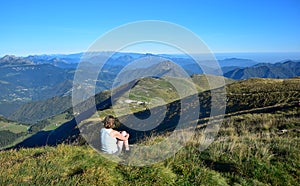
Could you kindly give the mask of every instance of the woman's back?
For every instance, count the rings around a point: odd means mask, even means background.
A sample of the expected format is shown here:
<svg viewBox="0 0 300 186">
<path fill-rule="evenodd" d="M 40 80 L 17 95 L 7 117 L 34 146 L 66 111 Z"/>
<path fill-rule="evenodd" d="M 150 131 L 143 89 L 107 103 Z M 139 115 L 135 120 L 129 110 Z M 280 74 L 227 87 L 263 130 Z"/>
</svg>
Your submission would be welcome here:
<svg viewBox="0 0 300 186">
<path fill-rule="evenodd" d="M 110 137 L 110 134 L 113 129 L 102 128 L 100 132 L 101 146 L 101 150 L 110 154 L 112 154 L 118 152 L 117 139 L 112 137 L 111 135 Z"/>
</svg>

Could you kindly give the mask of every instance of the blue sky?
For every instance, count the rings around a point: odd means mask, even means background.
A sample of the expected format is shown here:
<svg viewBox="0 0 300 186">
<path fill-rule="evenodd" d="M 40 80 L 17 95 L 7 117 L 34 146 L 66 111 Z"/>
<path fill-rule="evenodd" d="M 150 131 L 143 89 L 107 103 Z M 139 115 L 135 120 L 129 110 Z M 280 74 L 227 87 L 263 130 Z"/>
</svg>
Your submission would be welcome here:
<svg viewBox="0 0 300 186">
<path fill-rule="evenodd" d="M 64 0 L 38 1 L 28 0 L 24 1 L 18 0 L 3 0 L 1 3 L 0 20 L 1 24 L 0 29 L 0 56 L 8 54 L 20 55 L 66 53 L 70 53 L 83 52 L 99 37 L 114 28 L 129 22 L 144 20 L 158 20 L 167 21 L 178 24 L 190 30 L 199 36 L 208 46 L 212 51 L 218 53 L 227 52 L 231 53 L 240 52 L 300 52 L 300 0 L 276 0 L 272 1 L 262 0 L 240 1 L 242 0 L 209 0 L 187 1 L 166 0 L 138 1 L 88 1 Z"/>
</svg>

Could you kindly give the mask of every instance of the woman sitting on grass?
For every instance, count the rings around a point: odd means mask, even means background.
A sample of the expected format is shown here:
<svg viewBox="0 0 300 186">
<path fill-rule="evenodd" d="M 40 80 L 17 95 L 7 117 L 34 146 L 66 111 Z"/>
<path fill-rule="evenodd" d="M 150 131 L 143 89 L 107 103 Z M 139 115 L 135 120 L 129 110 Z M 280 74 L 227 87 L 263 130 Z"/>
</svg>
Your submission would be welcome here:
<svg viewBox="0 0 300 186">
<path fill-rule="evenodd" d="M 123 146 L 125 146 L 125 151 L 129 151 L 129 144 L 128 142 L 129 134 L 125 131 L 120 132 L 112 129 L 115 127 L 115 119 L 112 115 L 108 115 L 104 120 L 104 128 L 102 128 L 100 132 L 101 146 L 101 150 L 109 154 L 117 154 L 121 152 L 122 152 Z"/>
</svg>

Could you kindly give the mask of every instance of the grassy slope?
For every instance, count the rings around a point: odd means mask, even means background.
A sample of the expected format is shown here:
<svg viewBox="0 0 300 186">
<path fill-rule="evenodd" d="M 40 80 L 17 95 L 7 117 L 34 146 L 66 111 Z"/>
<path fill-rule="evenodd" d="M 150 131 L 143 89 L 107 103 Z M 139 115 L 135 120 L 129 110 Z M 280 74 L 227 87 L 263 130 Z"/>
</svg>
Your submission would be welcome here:
<svg viewBox="0 0 300 186">
<path fill-rule="evenodd" d="M 129 167 L 109 162 L 90 148 L 86 146 L 59 145 L 57 148 L 49 147 L 30 149 L 13 150 L 0 153 L 0 184 L 69 184 L 118 185 L 245 185 L 298 185 L 300 181 L 300 138 L 300 108 L 295 105 L 291 107 L 283 107 L 279 109 L 255 113 L 251 112 L 244 112 L 237 115 L 228 114 L 219 133 L 218 138 L 203 152 L 198 151 L 203 133 L 200 127 L 193 140 L 189 142 L 185 148 L 180 150 L 176 155 L 162 162 L 146 167 Z M 288 80 L 265 80 L 255 79 L 237 82 L 228 86 L 229 100 L 240 96 L 240 105 L 247 102 L 246 96 L 251 97 L 251 103 L 247 103 L 253 108 L 259 101 L 264 99 L 265 94 L 274 96 L 275 104 L 293 102 L 299 99 L 299 78 Z M 165 136 L 154 136 L 140 143 L 151 144 L 161 140 Z M 272 99 L 259 104 L 266 106 L 273 104 Z M 284 92 L 285 98 L 278 96 L 278 92 Z M 283 129 L 287 129 L 285 134 L 279 132 Z"/>
<path fill-rule="evenodd" d="M 300 183 L 300 155 L 299 122 L 300 113 L 298 107 L 284 112 L 257 114 L 246 114 L 238 116 L 233 116 L 226 118 L 217 138 L 209 148 L 202 152 L 198 151 L 202 134 L 201 130 L 197 132 L 192 140 L 174 156 L 154 165 L 143 167 L 131 167 L 114 163 L 109 161 L 87 146 L 60 145 L 56 148 L 50 147 L 15 150 L 0 152 L 0 184 L 63 184 L 72 185 L 76 184 L 87 185 L 155 185 L 296 185 Z M 163 136 L 153 137 L 140 143 L 149 145 L 159 141 Z M 286 134 L 279 134 L 278 130 L 284 128 L 289 130 Z"/>
<path fill-rule="evenodd" d="M 28 125 L 20 124 L 20 123 L 8 120 L 2 117 L 0 117 L 0 150 L 4 147 L 8 147 L 9 145 L 13 145 L 25 139 L 25 137 L 24 136 L 26 135 L 27 131 Z M 28 136 L 26 136 L 26 137 L 30 137 Z"/>
<path fill-rule="evenodd" d="M 47 119 L 54 116 L 59 114 L 72 107 L 71 97 L 55 97 L 43 101 L 31 102 L 20 107 L 11 117 L 12 120 L 33 124 L 43 119 Z M 164 102 L 168 103 L 177 99 L 178 99 L 178 95 L 175 90 L 173 86 L 169 83 L 161 79 L 145 78 L 138 82 L 138 84 L 131 90 L 129 98 L 138 101 L 144 101 L 149 102 L 152 100 L 150 107 L 157 106 L 159 102 L 151 99 L 154 98 L 158 95 L 161 97 L 165 98 Z M 195 83 L 196 90 L 200 92 L 209 89 L 208 85 L 207 80 L 204 75 L 193 75 L 192 79 Z M 176 81 L 173 81 L 179 86 L 176 87 L 186 91 L 183 96 L 191 95 L 190 87 L 189 89 L 190 82 L 182 78 L 176 78 Z M 97 95 L 98 97 L 107 98 L 110 96 L 110 91 L 105 91 Z M 213 79 L 217 82 L 220 81 L 221 77 L 216 77 Z M 143 109 L 142 106 L 141 108 L 137 108 L 137 110 Z M 228 78 L 224 78 L 229 82 Z"/>
<path fill-rule="evenodd" d="M 180 97 L 185 97 L 194 94 L 206 91 L 214 88 L 218 88 L 218 85 L 223 85 L 221 80 L 224 80 L 226 84 L 232 83 L 233 80 L 226 78 L 216 76 L 204 75 L 192 75 L 191 79 L 177 78 L 172 77 L 167 79 L 145 78 L 140 80 L 129 92 L 129 97 L 124 96 L 120 96 L 119 100 L 123 100 L 130 99 L 135 101 L 139 101 L 146 102 L 146 105 L 139 105 L 135 103 L 130 103 L 130 110 L 129 110 L 119 103 L 114 106 L 114 109 L 118 110 L 119 116 L 127 115 L 127 114 L 145 110 L 146 107 L 151 108 L 170 103 L 180 99 Z M 109 114 L 113 114 L 113 109 L 106 109 L 99 114 L 102 119 Z M 212 87 L 210 87 L 207 77 L 211 81 Z M 181 95 L 178 94 L 178 91 L 181 91 Z M 194 86 L 194 88 L 190 87 Z"/>
<path fill-rule="evenodd" d="M 70 119 L 66 119 L 67 115 L 67 113 L 64 113 L 57 115 L 46 120 L 49 121 L 50 124 L 48 125 L 44 128 L 42 129 L 45 131 L 53 130 L 57 128 L 62 124 L 68 121 Z"/>
<path fill-rule="evenodd" d="M 4 118 L 0 120 L 0 131 L 8 131 L 16 134 L 20 134 L 20 136 L 16 137 L 9 141 L 11 142 L 4 144 L 6 145 L 0 145 L 0 149 L 5 148 L 11 147 L 21 142 L 27 138 L 32 136 L 35 133 L 31 132 L 28 132 L 27 130 L 29 126 L 28 125 L 24 125 L 16 122 L 10 121 Z M 64 113 L 57 115 L 46 120 L 44 121 L 47 121 L 47 125 L 43 128 L 40 130 L 46 131 L 53 130 L 57 128 L 62 124 L 68 121 L 70 119 L 66 119 L 67 113 Z M 0 137 L 0 143 L 1 141 L 1 140 L 5 140 Z"/>
<path fill-rule="evenodd" d="M 26 132 L 27 130 L 27 128 L 28 126 L 20 124 L 16 122 L 8 122 L 0 121 L 0 130 L 8 130 L 14 133 Z"/>
</svg>

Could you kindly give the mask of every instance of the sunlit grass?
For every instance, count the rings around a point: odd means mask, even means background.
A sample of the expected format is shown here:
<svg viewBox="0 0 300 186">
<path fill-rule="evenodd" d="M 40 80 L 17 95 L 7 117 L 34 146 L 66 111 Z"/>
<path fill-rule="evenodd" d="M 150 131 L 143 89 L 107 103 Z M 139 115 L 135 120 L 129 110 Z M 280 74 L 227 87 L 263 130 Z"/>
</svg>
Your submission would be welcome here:
<svg viewBox="0 0 300 186">
<path fill-rule="evenodd" d="M 0 153 L 0 185 L 49 185 L 53 184 L 60 185 L 300 185 L 300 110 L 296 105 L 290 107 L 299 97 L 299 79 L 294 79 L 290 81 L 282 80 L 265 80 L 253 79 L 248 81 L 237 82 L 228 86 L 232 88 L 228 93 L 228 109 L 231 105 L 234 111 L 227 114 L 215 140 L 206 150 L 200 151 L 205 134 L 203 128 L 207 123 L 206 118 L 198 120 L 200 124 L 194 134 L 189 134 L 192 140 L 181 139 L 185 146 L 174 154 L 163 161 L 157 162 L 151 165 L 139 167 L 129 166 L 116 163 L 105 158 L 88 146 L 76 146 L 63 144 L 56 147 L 49 147 L 4 151 Z M 98 124 L 106 115 L 115 114 L 113 109 L 107 109 L 96 114 L 79 124 L 91 126 Z M 145 145 L 149 146 L 166 140 L 170 133 L 155 134 L 140 141 L 136 145 Z M 147 151 L 147 156 L 151 157 L 169 149 L 172 145 L 172 141 L 168 141 L 163 147 Z M 268 113 L 258 113 L 253 111 L 267 106 L 271 107 L 279 103 L 287 106 L 280 108 L 274 109 Z M 152 162 L 147 159 L 129 159 L 128 164 Z M 132 92 L 132 99 L 142 98 L 144 92 Z M 139 109 L 131 107 L 132 112 Z M 245 106 L 245 110 L 240 110 L 241 106 Z M 162 87 L 168 85 L 162 83 Z"/>
<path fill-rule="evenodd" d="M 27 131 L 27 127 L 29 126 L 19 124 L 14 122 L 4 122 L 0 121 L 0 130 L 8 130 L 15 133 L 25 132 Z"/>
<path fill-rule="evenodd" d="M 48 119 L 46 120 L 48 120 L 50 124 L 48 125 L 43 129 L 44 131 L 53 130 L 57 128 L 62 124 L 68 121 L 68 119 L 66 119 L 66 113 L 62 113 L 64 114 L 60 114 L 56 116 L 52 117 Z"/>
<path fill-rule="evenodd" d="M 264 114 L 247 114 L 225 118 L 216 140 L 205 151 L 199 151 L 204 133 L 199 129 L 182 149 L 172 156 L 163 161 L 147 166 L 137 167 L 124 165 L 113 162 L 105 158 L 88 146 L 60 145 L 56 147 L 45 147 L 41 148 L 13 150 L 0 152 L 0 185 L 39 184 L 78 185 L 124 185 L 298 185 L 300 181 L 300 158 L 299 117 L 290 115 L 296 113 L 292 108 L 284 113 Z M 152 145 L 163 141 L 169 134 L 163 135 L 154 135 L 135 145 Z M 278 132 L 286 127 L 287 132 L 283 134 Z"/>
</svg>

